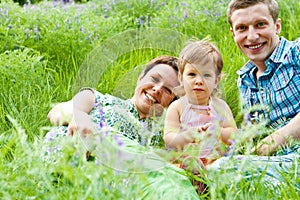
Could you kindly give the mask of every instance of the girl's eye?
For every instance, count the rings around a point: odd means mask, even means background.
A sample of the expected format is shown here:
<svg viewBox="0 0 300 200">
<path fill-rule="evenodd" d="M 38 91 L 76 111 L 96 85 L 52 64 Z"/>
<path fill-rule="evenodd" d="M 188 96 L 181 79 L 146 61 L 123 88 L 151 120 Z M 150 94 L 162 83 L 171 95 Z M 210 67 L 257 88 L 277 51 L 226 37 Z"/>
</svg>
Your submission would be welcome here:
<svg viewBox="0 0 300 200">
<path fill-rule="evenodd" d="M 204 77 L 211 77 L 211 75 L 209 74 L 204 74 Z"/>
<path fill-rule="evenodd" d="M 195 73 L 191 73 L 193 72 L 189 73 L 188 72 L 188 76 L 195 76 Z"/>
</svg>

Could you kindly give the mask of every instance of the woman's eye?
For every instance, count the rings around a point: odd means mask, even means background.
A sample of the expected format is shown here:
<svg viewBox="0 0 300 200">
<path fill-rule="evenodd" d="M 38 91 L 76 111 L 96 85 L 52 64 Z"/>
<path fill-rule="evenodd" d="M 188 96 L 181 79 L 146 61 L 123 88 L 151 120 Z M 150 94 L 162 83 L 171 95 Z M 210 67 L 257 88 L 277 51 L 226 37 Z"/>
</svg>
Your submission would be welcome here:
<svg viewBox="0 0 300 200">
<path fill-rule="evenodd" d="M 156 77 L 152 76 L 152 80 L 155 82 L 159 82 L 159 79 Z"/>
<path fill-rule="evenodd" d="M 173 94 L 172 90 L 167 87 L 164 87 L 164 91 L 169 95 Z"/>
</svg>

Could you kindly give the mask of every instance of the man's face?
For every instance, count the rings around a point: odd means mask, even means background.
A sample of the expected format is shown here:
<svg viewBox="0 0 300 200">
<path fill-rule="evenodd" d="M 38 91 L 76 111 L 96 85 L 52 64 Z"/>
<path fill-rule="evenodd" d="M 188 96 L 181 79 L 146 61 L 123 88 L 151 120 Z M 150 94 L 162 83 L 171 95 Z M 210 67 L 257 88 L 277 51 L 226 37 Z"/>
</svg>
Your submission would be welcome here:
<svg viewBox="0 0 300 200">
<path fill-rule="evenodd" d="M 251 60 L 258 66 L 264 65 L 265 60 L 269 57 L 277 45 L 279 41 L 278 35 L 281 29 L 281 22 L 279 18 L 274 24 L 274 21 L 266 4 L 260 3 L 255 5 L 242 9 L 235 10 L 232 14 L 231 21 L 232 19 L 232 27 L 231 31 L 235 41 L 240 50 Z"/>
</svg>

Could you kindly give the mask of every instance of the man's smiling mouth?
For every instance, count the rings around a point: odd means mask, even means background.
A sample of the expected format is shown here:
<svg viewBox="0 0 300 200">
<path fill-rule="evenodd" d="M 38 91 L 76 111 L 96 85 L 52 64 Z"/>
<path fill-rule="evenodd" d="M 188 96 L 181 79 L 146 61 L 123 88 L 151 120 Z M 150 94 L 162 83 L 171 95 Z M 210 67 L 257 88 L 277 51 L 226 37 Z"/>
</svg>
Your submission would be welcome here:
<svg viewBox="0 0 300 200">
<path fill-rule="evenodd" d="M 265 43 L 259 43 L 261 44 L 253 45 L 246 45 L 244 46 L 250 49 L 257 49 L 263 46 Z"/>
</svg>

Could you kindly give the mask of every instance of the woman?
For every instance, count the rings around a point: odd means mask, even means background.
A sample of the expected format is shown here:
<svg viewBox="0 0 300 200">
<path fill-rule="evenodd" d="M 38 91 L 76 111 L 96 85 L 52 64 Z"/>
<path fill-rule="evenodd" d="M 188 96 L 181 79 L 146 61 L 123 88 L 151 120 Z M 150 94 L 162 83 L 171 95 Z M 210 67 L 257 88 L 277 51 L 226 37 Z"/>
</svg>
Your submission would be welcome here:
<svg viewBox="0 0 300 200">
<path fill-rule="evenodd" d="M 177 59 L 169 56 L 161 56 L 154 59 L 147 64 L 145 69 L 139 77 L 136 85 L 134 96 L 128 100 L 123 100 L 108 94 L 104 95 L 92 89 L 85 89 L 80 92 L 70 101 L 59 104 L 49 112 L 48 117 L 52 124 L 69 124 L 68 127 L 62 127 L 53 130 L 46 135 L 46 141 L 52 148 L 54 141 L 60 141 L 61 136 L 69 135 L 73 136 L 79 134 L 88 151 L 87 156 L 93 155 L 97 162 L 104 163 L 118 171 L 137 172 L 145 174 L 143 181 L 139 183 L 143 184 L 143 198 L 158 199 L 174 199 L 174 195 L 186 199 L 199 199 L 188 178 L 184 175 L 184 171 L 170 164 L 162 158 L 150 150 L 149 146 L 159 145 L 162 140 L 161 131 L 161 126 L 155 122 L 158 117 L 162 115 L 163 111 L 175 98 L 173 88 L 179 85 L 177 77 Z M 54 155 L 54 160 L 57 155 L 53 154 L 53 148 L 46 152 L 46 159 Z"/>
</svg>

